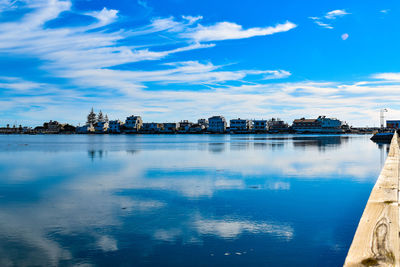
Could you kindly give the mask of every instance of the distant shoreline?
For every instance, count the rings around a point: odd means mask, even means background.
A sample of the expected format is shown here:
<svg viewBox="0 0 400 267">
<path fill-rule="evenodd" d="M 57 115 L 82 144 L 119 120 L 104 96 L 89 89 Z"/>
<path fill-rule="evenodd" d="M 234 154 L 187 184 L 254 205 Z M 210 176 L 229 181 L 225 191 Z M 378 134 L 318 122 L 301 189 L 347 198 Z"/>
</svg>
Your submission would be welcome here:
<svg viewBox="0 0 400 267">
<path fill-rule="evenodd" d="M 355 135 L 359 134 L 360 135 L 373 134 L 373 131 L 369 131 L 367 132 L 357 132 L 335 133 L 324 133 L 310 132 L 306 133 L 304 132 L 300 133 L 292 132 L 270 133 L 266 132 L 267 133 L 257 133 L 253 132 L 245 133 L 0 133 L 0 135 L 38 135 L 42 136 L 51 135 L 88 135 L 92 136 L 101 135 L 113 135 L 111 136 L 120 135 L 170 135 L 168 136 L 175 135 L 289 135 L 287 134 L 294 135 Z"/>
</svg>

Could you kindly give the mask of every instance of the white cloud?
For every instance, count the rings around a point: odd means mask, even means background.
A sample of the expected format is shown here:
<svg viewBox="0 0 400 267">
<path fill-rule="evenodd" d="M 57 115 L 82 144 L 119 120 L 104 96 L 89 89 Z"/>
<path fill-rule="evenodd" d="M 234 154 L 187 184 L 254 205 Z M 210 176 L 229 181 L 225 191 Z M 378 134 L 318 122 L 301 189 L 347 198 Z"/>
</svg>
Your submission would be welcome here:
<svg viewBox="0 0 400 267">
<path fill-rule="evenodd" d="M 280 79 L 289 77 L 292 74 L 288 71 L 282 70 L 275 70 L 271 71 L 265 71 L 265 74 L 268 74 L 263 78 L 267 80 L 272 79 Z"/>
<path fill-rule="evenodd" d="M 278 24 L 274 26 L 264 27 L 257 27 L 245 29 L 242 26 L 232 22 L 219 22 L 212 25 L 204 26 L 196 22 L 204 18 L 201 16 L 182 16 L 183 21 L 177 21 L 174 16 L 163 18 L 157 18 L 153 19 L 150 27 L 137 31 L 137 34 L 147 34 L 155 32 L 165 31 L 177 33 L 182 37 L 196 42 L 203 42 L 250 38 L 257 36 L 263 36 L 270 35 L 281 32 L 285 32 L 297 27 L 297 25 L 288 21 L 282 24 Z"/>
<path fill-rule="evenodd" d="M 57 18 L 61 12 L 65 11 L 70 10 L 71 6 L 72 5 L 70 1 L 48 0 L 39 0 L 37 1 L 27 1 L 28 7 L 35 9 L 35 11 L 27 14 L 19 25 L 24 26 L 26 31 L 28 31 L 41 26 L 46 22 L 51 20 Z"/>
<path fill-rule="evenodd" d="M 290 30 L 296 27 L 298 25 L 288 21 L 283 24 L 278 24 L 274 26 L 260 28 L 260 27 L 245 29 L 244 30 L 242 26 L 235 23 L 227 22 L 222 22 L 209 26 L 205 26 L 199 25 L 195 28 L 187 32 L 182 34 L 183 36 L 194 40 L 198 42 L 209 41 L 215 41 L 235 39 L 240 39 L 253 37 L 258 36 L 263 36 L 270 35 L 281 32 L 285 32 Z"/>
<path fill-rule="evenodd" d="M 0 88 L 5 89 L 11 89 L 17 91 L 25 91 L 38 89 L 37 90 L 43 89 L 45 85 L 45 84 L 38 83 L 30 81 L 26 81 L 22 79 L 15 77 L 0 77 Z"/>
<path fill-rule="evenodd" d="M 179 22 L 175 21 L 175 18 L 171 16 L 172 17 L 162 18 L 156 18 L 152 20 L 151 27 L 157 31 L 162 31 L 167 30 L 176 32 L 181 31 L 184 29 L 184 24 L 183 24 Z"/>
<path fill-rule="evenodd" d="M 376 79 L 392 81 L 400 81 L 400 73 L 397 73 L 393 72 L 391 73 L 378 73 L 371 76 L 372 78 Z"/>
<path fill-rule="evenodd" d="M 342 16 L 350 14 L 351 13 L 347 13 L 344 9 L 340 10 L 334 10 L 326 13 L 326 15 L 324 17 L 327 19 L 336 19 L 338 17 L 342 17 Z"/>
<path fill-rule="evenodd" d="M 182 18 L 186 20 L 191 24 L 192 24 L 198 21 L 203 19 L 203 16 L 182 16 Z"/>
<path fill-rule="evenodd" d="M 339 17 L 342 17 L 351 13 L 347 13 L 344 9 L 342 10 L 335 10 L 328 12 L 323 16 L 322 17 L 318 17 L 312 16 L 314 17 L 308 17 L 312 20 L 319 26 L 329 29 L 333 29 L 333 26 L 327 21 L 333 20 Z"/>
<path fill-rule="evenodd" d="M 333 27 L 331 25 L 320 21 L 319 18 L 312 17 L 311 19 L 313 19 L 315 23 L 319 26 L 324 27 L 322 28 L 333 29 Z"/>
<path fill-rule="evenodd" d="M 109 24 L 113 23 L 117 18 L 118 10 L 108 9 L 105 7 L 100 11 L 95 11 L 87 13 L 86 14 L 95 18 L 99 21 L 97 24 L 94 25 L 97 27 L 102 27 Z"/>
</svg>

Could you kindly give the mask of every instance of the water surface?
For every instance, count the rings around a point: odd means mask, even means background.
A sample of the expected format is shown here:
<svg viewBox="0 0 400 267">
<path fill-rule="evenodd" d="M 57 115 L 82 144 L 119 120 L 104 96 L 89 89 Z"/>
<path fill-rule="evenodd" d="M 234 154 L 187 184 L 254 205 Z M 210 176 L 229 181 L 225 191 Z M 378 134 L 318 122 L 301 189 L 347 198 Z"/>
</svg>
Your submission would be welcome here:
<svg viewBox="0 0 400 267">
<path fill-rule="evenodd" d="M 370 192 L 378 176 L 387 152 L 387 145 L 379 146 L 369 140 L 369 136 L 229 135 L 103 135 L 96 136 L 78 135 L 31 136 L 2 135 L 0 141 L 0 266 L 267 266 L 341 266 L 343 262 Z"/>
</svg>

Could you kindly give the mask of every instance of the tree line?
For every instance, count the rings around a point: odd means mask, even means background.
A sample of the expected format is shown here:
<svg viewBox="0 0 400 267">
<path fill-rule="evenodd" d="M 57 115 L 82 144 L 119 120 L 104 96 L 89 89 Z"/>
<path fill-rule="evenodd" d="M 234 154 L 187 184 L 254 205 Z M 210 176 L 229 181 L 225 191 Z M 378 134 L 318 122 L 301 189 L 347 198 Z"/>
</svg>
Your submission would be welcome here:
<svg viewBox="0 0 400 267">
<path fill-rule="evenodd" d="M 108 116 L 106 113 L 105 117 L 100 109 L 99 114 L 98 112 L 97 116 L 92 107 L 90 112 L 87 116 L 87 124 L 91 124 L 94 125 L 95 123 L 102 122 L 109 122 Z"/>
</svg>

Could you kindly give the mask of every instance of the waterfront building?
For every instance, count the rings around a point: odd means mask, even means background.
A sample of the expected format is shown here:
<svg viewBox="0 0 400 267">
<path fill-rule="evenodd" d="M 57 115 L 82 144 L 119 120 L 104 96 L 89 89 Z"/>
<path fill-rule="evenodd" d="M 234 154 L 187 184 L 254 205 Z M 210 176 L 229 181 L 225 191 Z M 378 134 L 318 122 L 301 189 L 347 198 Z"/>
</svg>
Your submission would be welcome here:
<svg viewBox="0 0 400 267">
<path fill-rule="evenodd" d="M 111 133 L 120 133 L 122 132 L 122 128 L 123 122 L 119 120 L 113 120 L 109 121 L 109 127 L 108 131 Z"/>
<path fill-rule="evenodd" d="M 59 122 L 50 120 L 49 122 L 45 122 L 42 126 L 38 126 L 33 129 L 27 127 L 23 127 L 22 129 L 22 133 L 28 133 L 47 134 L 66 134 L 75 133 L 77 128 L 69 124 L 60 124 Z"/>
<path fill-rule="evenodd" d="M 201 133 L 205 131 L 206 130 L 206 126 L 201 124 L 193 124 L 189 129 L 189 133 Z"/>
<path fill-rule="evenodd" d="M 127 117 L 125 121 L 124 127 L 126 132 L 138 132 L 141 128 L 143 124 L 142 118 L 140 116 L 136 116 L 132 115 L 132 116 Z"/>
<path fill-rule="evenodd" d="M 142 126 L 139 131 L 142 133 L 157 133 L 161 132 L 163 128 L 163 124 L 162 123 L 158 123 L 152 122 L 150 123 L 143 123 Z"/>
<path fill-rule="evenodd" d="M 180 122 L 179 128 L 179 132 L 182 133 L 187 133 L 192 125 L 195 123 L 191 122 L 187 121 L 189 120 L 184 120 Z"/>
<path fill-rule="evenodd" d="M 91 124 L 87 124 L 83 126 L 80 126 L 76 127 L 76 133 L 80 134 L 84 134 L 93 133 L 95 132 L 95 129 L 93 125 Z"/>
<path fill-rule="evenodd" d="M 180 123 L 172 122 L 174 123 L 163 123 L 163 130 L 162 128 L 161 132 L 166 133 L 176 133 L 178 130 L 180 126 Z"/>
<path fill-rule="evenodd" d="M 209 124 L 207 119 L 205 119 L 201 118 L 203 119 L 198 119 L 198 124 L 205 127 L 206 128 L 208 128 Z"/>
<path fill-rule="evenodd" d="M 61 124 L 61 126 L 60 133 L 65 134 L 72 134 L 76 132 L 76 127 L 72 125 L 68 124 Z"/>
<path fill-rule="evenodd" d="M 109 127 L 109 123 L 105 121 L 101 121 L 97 122 L 94 126 L 96 134 L 97 133 L 105 133 L 107 132 Z"/>
<path fill-rule="evenodd" d="M 60 122 L 49 120 L 51 121 L 43 123 L 43 126 L 38 126 L 34 128 L 34 132 L 36 133 L 43 134 L 56 134 L 60 133 L 63 125 L 61 124 L 58 123 Z"/>
<path fill-rule="evenodd" d="M 253 120 L 253 128 L 254 132 L 266 132 L 268 129 L 268 125 L 267 120 Z"/>
<path fill-rule="evenodd" d="M 242 132 L 240 133 L 247 132 L 252 129 L 252 121 L 246 119 L 242 119 L 238 118 L 239 119 L 231 119 L 230 122 L 230 132 L 237 133 Z"/>
<path fill-rule="evenodd" d="M 225 133 L 227 124 L 225 118 L 222 116 L 213 116 L 208 119 L 209 125 L 207 129 L 209 132 L 214 133 Z"/>
<path fill-rule="evenodd" d="M 62 126 L 58 121 L 54 121 L 50 120 L 50 121 L 43 124 L 44 130 L 45 128 L 44 133 L 51 134 L 56 134 L 60 132 Z"/>
<path fill-rule="evenodd" d="M 11 128 L 8 124 L 7 127 L 1 127 L 0 130 L 0 134 L 17 134 L 28 133 L 32 130 L 31 129 L 30 127 L 22 127 L 21 125 L 18 127 L 15 126 L 15 125 L 12 127 Z"/>
<path fill-rule="evenodd" d="M 390 129 L 399 129 L 400 127 L 400 120 L 387 120 L 386 123 L 386 127 Z"/>
<path fill-rule="evenodd" d="M 303 118 L 294 120 L 292 126 L 292 128 L 295 132 L 300 133 L 342 133 L 344 129 L 341 129 L 342 123 L 340 120 L 333 118 L 326 118 L 326 116 L 320 116 L 316 119 L 307 119 Z"/>
<path fill-rule="evenodd" d="M 45 133 L 45 129 L 46 130 L 43 126 L 36 126 L 33 131 L 35 131 L 33 132 L 37 134 L 41 134 Z"/>
<path fill-rule="evenodd" d="M 311 129 L 318 128 L 320 127 L 320 123 L 316 120 L 318 119 L 308 119 L 302 118 L 300 119 L 296 119 L 293 121 L 292 128 L 295 130 L 302 129 L 306 129 L 310 128 Z"/>
<path fill-rule="evenodd" d="M 280 133 L 289 132 L 289 125 L 282 120 L 278 118 L 273 118 L 269 120 L 267 124 L 268 126 L 268 131 L 271 133 Z"/>
</svg>

